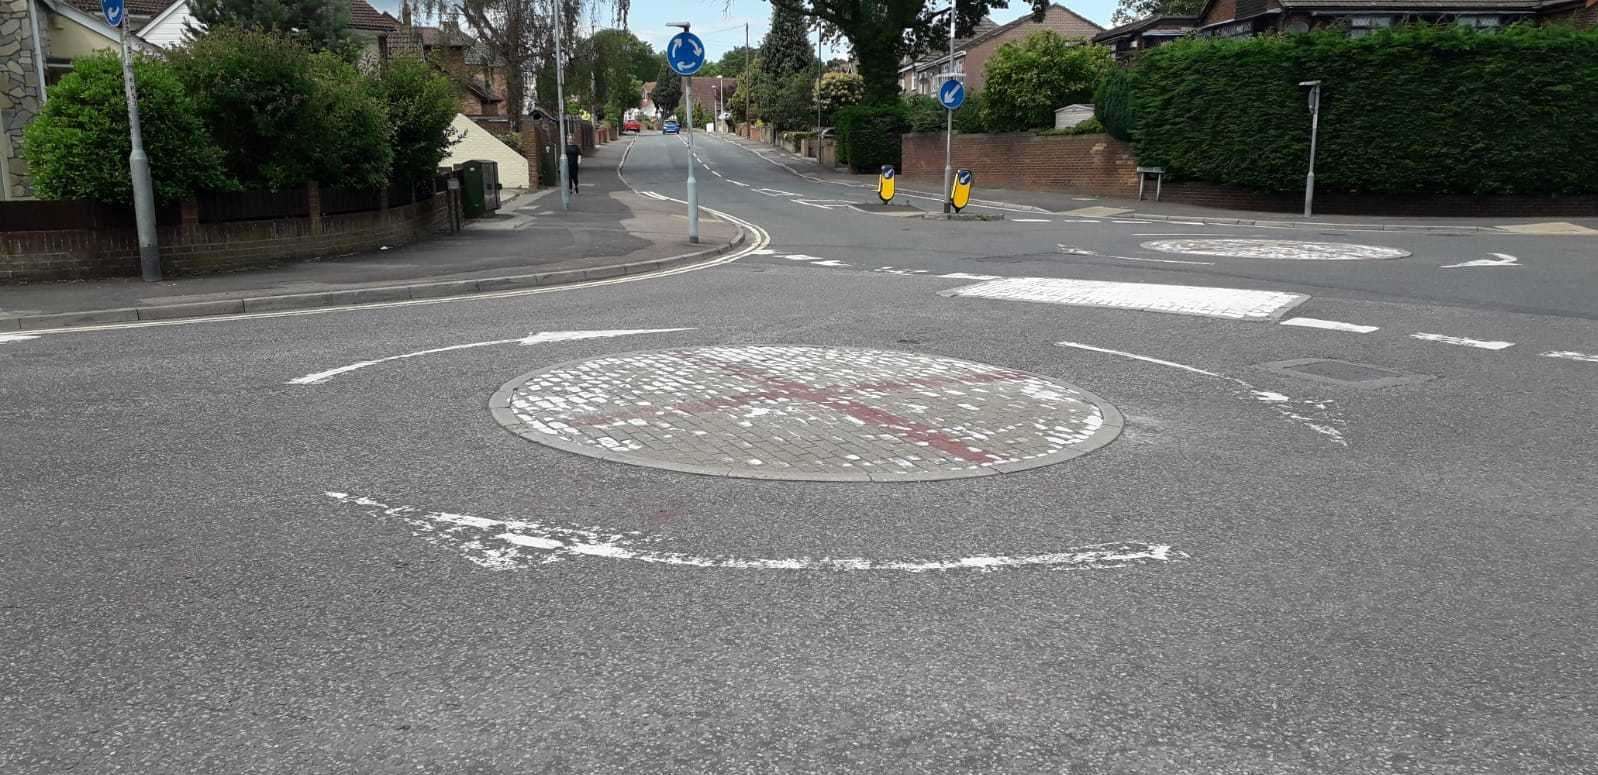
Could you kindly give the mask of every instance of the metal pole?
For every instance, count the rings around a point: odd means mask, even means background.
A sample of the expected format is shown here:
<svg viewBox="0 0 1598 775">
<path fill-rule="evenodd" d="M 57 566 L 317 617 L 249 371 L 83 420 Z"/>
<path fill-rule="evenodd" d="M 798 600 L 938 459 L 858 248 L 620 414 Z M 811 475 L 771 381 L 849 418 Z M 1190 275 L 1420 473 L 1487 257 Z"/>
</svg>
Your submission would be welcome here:
<svg viewBox="0 0 1598 775">
<path fill-rule="evenodd" d="M 946 128 L 946 147 L 943 183 L 944 205 L 942 210 L 946 213 L 952 212 L 952 118 L 953 110 L 946 110 L 947 119 Z M 955 30 L 956 4 L 955 0 L 951 0 L 949 11 L 949 52 L 946 72 L 950 73 L 951 78 L 954 71 L 954 52 Z"/>
<path fill-rule="evenodd" d="M 153 191 L 148 157 L 143 146 L 136 85 L 128 40 L 126 11 L 124 13 L 120 32 L 123 70 L 128 107 L 131 148 L 129 160 L 133 192 L 142 279 L 148 283 L 162 280 L 159 249 L 157 241 Z"/>
<path fill-rule="evenodd" d="M 749 25 L 746 21 L 745 28 L 746 68 L 745 72 L 752 76 L 752 51 L 749 45 Z M 745 121 L 752 129 L 753 123 L 753 118 L 750 112 L 750 84 L 745 83 L 743 87 L 746 93 L 745 105 L 746 109 Z"/>
<path fill-rule="evenodd" d="M 816 97 L 817 120 L 815 142 L 816 154 L 819 164 L 820 158 L 820 147 L 822 128 L 822 107 L 820 91 L 820 85 L 823 72 L 822 49 L 822 31 L 819 18 L 816 25 L 818 34 L 816 56 L 817 72 L 815 93 Z"/>
<path fill-rule="evenodd" d="M 688 130 L 688 144 L 690 152 L 688 160 L 688 172 L 686 184 L 689 214 L 689 242 L 699 243 L 699 212 L 693 138 L 693 105 L 691 93 L 692 76 L 683 78 Z M 684 31 L 688 30 L 685 24 Z"/>
<path fill-rule="evenodd" d="M 557 98 L 557 111 L 559 123 L 558 139 L 560 143 L 558 179 L 561 190 L 562 205 L 564 210 L 570 210 L 571 196 L 568 178 L 569 174 L 568 165 L 572 162 L 567 152 L 567 133 L 565 107 L 563 92 L 563 68 L 561 40 L 561 2 L 554 2 L 555 16 L 554 42 L 555 46 L 555 67 Z"/>
<path fill-rule="evenodd" d="M 1320 94 L 1321 87 L 1318 82 L 1311 87 L 1310 98 L 1310 107 L 1312 115 L 1312 128 L 1309 164 L 1306 179 L 1304 209 L 1304 216 L 1312 215 L 1315 173 L 1314 171 L 1318 139 L 1318 121 Z"/>
</svg>

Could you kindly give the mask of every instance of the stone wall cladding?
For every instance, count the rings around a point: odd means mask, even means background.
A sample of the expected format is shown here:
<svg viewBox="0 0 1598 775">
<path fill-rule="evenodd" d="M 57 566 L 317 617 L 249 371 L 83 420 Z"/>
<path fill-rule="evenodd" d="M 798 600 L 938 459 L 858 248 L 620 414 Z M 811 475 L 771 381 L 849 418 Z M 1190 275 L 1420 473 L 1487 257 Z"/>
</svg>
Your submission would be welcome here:
<svg viewBox="0 0 1598 775">
<path fill-rule="evenodd" d="M 320 233 L 313 233 L 311 218 L 208 224 L 191 223 L 159 229 L 163 274 L 178 276 L 262 268 L 292 260 L 345 254 L 407 244 L 450 228 L 450 198 L 440 195 L 432 199 L 387 210 L 322 216 Z M 138 237 L 133 229 L 70 230 L 0 233 L 0 282 L 35 282 L 139 276 Z"/>
<path fill-rule="evenodd" d="M 1025 133 L 955 135 L 952 144 L 952 163 L 957 168 L 972 169 L 977 187 L 1029 190 L 1056 190 L 1118 198 L 1135 198 L 1137 190 L 1136 164 L 1130 146 L 1106 135 L 1049 136 Z M 902 174 L 912 178 L 941 179 L 944 159 L 944 139 L 943 134 L 907 134 L 903 138 Z"/>
<path fill-rule="evenodd" d="M 4 179 L 0 179 L 0 200 L 32 196 L 27 164 L 22 155 L 23 130 L 39 112 L 42 85 L 39 80 L 28 0 L 0 0 L 0 155 L 4 155 Z"/>
</svg>

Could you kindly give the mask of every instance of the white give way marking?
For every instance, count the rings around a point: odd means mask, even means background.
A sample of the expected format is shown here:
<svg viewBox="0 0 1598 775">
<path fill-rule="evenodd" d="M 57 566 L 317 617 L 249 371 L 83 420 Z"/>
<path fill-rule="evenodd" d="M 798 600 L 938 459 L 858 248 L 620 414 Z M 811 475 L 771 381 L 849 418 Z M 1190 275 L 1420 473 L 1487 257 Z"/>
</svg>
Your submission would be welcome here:
<svg viewBox="0 0 1598 775">
<path fill-rule="evenodd" d="M 1438 267 L 1442 269 L 1481 267 L 1517 267 L 1525 265 L 1519 263 L 1518 258 L 1509 254 L 1497 253 L 1491 253 L 1497 258 L 1491 259 L 1479 259 Z"/>
<path fill-rule="evenodd" d="M 694 329 L 686 328 L 667 328 L 663 329 L 567 331 L 535 332 L 526 337 L 461 344 L 429 349 L 371 360 L 358 362 L 320 372 L 309 374 L 291 380 L 286 384 L 299 385 L 321 384 L 341 374 L 384 363 L 444 352 L 490 346 L 512 344 L 531 345 L 540 343 L 614 337 L 642 334 L 675 332 Z"/>
<path fill-rule="evenodd" d="M 1162 544 L 1119 542 L 1075 547 L 1056 553 L 1028 555 L 975 555 L 943 560 L 887 560 L 825 557 L 753 558 L 693 554 L 652 548 L 659 541 L 634 531 L 618 532 L 601 528 L 562 526 L 532 521 L 492 519 L 450 512 L 430 511 L 411 506 L 394 506 L 366 497 L 331 491 L 323 495 L 340 503 L 362 507 L 373 517 L 401 520 L 429 543 L 454 550 L 470 562 L 490 570 L 511 570 L 573 558 L 588 557 L 662 565 L 714 569 L 908 572 L 913 573 L 968 570 L 989 571 L 1012 568 L 1079 569 L 1116 568 L 1149 563 L 1188 559 L 1189 555 Z"/>
</svg>

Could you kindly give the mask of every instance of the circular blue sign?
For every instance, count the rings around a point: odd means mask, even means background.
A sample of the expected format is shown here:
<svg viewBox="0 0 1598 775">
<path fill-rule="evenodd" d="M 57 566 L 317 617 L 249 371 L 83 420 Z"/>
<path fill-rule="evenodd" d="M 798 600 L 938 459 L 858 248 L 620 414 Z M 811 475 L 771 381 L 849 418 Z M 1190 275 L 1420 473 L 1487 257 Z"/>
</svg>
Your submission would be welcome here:
<svg viewBox="0 0 1598 775">
<path fill-rule="evenodd" d="M 699 37 L 689 32 L 685 31 L 674 36 L 667 44 L 666 55 L 671 69 L 679 75 L 690 76 L 698 72 L 705 62 L 705 49 Z"/>
<path fill-rule="evenodd" d="M 101 6 L 103 14 L 108 23 L 114 28 L 120 27 L 124 21 L 125 15 L 125 5 L 124 0 L 101 0 Z"/>
<path fill-rule="evenodd" d="M 950 78 L 941 85 L 938 92 L 938 98 L 941 105 L 950 111 L 961 107 L 965 99 L 965 90 L 963 84 L 958 79 Z"/>
</svg>

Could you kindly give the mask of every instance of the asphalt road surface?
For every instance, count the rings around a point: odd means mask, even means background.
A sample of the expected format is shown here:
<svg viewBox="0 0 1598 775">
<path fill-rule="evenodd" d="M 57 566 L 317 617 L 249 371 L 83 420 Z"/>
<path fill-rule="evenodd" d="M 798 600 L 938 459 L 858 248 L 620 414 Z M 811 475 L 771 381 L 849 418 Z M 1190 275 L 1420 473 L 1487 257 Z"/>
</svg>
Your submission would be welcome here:
<svg viewBox="0 0 1598 775">
<path fill-rule="evenodd" d="M 945 222 L 861 212 L 871 191 L 801 178 L 744 147 L 698 135 L 700 201 L 751 230 L 738 260 L 673 276 L 429 303 L 0 337 L 0 770 L 7 773 L 540 772 L 1598 773 L 1598 475 L 1593 387 L 1598 377 L 1598 256 L 1591 238 L 1273 229 L 1131 222 L 1012 211 L 999 222 Z M 621 172 L 644 195 L 682 199 L 689 148 L 677 137 L 641 137 Z M 1363 259 L 1375 247 L 1408 255 Z M 621 160 L 616 144 L 592 162 Z"/>
</svg>

